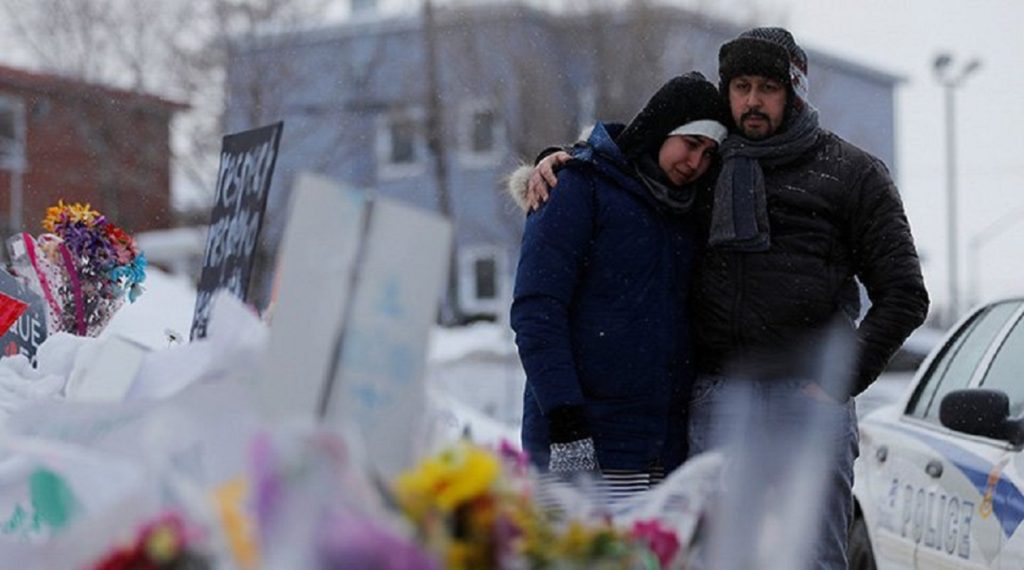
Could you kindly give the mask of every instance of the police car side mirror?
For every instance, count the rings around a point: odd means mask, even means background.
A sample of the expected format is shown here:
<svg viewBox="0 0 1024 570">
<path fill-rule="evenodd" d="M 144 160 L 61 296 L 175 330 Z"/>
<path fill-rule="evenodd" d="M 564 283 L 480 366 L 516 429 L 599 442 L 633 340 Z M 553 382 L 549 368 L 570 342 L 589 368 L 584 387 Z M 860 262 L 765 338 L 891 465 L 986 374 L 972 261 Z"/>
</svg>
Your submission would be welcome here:
<svg viewBox="0 0 1024 570">
<path fill-rule="evenodd" d="M 1007 394 L 999 390 L 983 389 L 952 390 L 941 400 L 939 417 L 941 424 L 950 429 L 963 433 L 997 439 L 1005 440 L 1016 446 L 1024 444 L 1024 427 L 1021 422 L 1010 418 L 1009 401 Z"/>
</svg>

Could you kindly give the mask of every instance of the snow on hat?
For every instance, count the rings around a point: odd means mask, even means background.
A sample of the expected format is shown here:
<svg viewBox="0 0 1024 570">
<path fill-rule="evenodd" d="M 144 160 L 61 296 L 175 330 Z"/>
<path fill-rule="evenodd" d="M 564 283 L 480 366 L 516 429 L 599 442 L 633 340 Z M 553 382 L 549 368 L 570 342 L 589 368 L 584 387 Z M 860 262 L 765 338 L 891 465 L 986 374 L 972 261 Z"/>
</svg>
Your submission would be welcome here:
<svg viewBox="0 0 1024 570">
<path fill-rule="evenodd" d="M 616 138 L 616 143 L 625 156 L 633 160 L 645 154 L 656 154 L 670 131 L 680 126 L 702 120 L 724 123 L 726 114 L 717 90 L 699 71 L 672 78 L 656 92 L 632 121 Z"/>
<path fill-rule="evenodd" d="M 669 132 L 667 136 L 682 135 L 692 135 L 703 136 L 712 140 L 720 145 L 727 135 L 727 129 L 723 124 L 713 119 L 701 119 L 688 122 L 680 126 Z"/>
<path fill-rule="evenodd" d="M 802 101 L 808 101 L 809 89 L 807 76 L 808 70 L 808 62 L 806 53 L 795 41 L 791 33 L 781 27 L 760 27 L 743 32 L 735 39 L 722 45 L 719 52 L 719 71 L 722 92 L 726 92 L 730 80 L 740 75 L 759 75 L 775 79 L 790 87 L 797 98 Z"/>
</svg>

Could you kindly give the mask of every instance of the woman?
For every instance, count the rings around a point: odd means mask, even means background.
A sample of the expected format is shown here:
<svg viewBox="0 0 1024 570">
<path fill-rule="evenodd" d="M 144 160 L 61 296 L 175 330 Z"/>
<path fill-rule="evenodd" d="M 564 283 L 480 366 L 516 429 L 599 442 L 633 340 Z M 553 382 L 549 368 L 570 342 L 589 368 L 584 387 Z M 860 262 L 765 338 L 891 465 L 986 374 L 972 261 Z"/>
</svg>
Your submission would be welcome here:
<svg viewBox="0 0 1024 570">
<path fill-rule="evenodd" d="M 726 135 L 718 92 L 697 72 L 668 81 L 628 126 L 597 124 L 585 145 L 578 145 L 558 177 L 558 191 L 527 217 L 516 280 L 511 322 L 527 378 L 522 436 L 524 446 L 537 466 L 555 473 L 601 472 L 611 488 L 612 499 L 646 489 L 684 460 L 686 450 L 685 409 L 693 376 L 688 305 L 691 272 L 697 246 L 690 212 L 697 192 L 706 182 L 716 147 Z"/>
</svg>

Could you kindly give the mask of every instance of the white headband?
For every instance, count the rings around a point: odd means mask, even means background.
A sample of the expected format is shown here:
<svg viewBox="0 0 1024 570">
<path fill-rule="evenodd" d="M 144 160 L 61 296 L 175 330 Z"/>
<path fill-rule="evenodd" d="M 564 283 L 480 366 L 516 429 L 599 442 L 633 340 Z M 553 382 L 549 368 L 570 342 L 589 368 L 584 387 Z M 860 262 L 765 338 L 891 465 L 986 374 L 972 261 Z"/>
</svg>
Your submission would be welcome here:
<svg viewBox="0 0 1024 570">
<path fill-rule="evenodd" d="M 706 137 L 713 140 L 720 145 L 727 135 L 727 130 L 725 126 L 715 120 L 705 119 L 688 122 L 682 125 L 669 132 L 667 136 L 682 135 L 697 135 Z"/>
</svg>

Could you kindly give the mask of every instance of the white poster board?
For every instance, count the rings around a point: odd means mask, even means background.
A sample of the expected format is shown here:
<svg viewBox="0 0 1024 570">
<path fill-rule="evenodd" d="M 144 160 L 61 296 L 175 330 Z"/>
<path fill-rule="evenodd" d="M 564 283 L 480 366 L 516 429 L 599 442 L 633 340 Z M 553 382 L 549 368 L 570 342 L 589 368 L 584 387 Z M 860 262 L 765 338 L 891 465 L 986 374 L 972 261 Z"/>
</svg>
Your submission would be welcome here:
<svg viewBox="0 0 1024 570">
<path fill-rule="evenodd" d="M 340 344 L 338 362 L 326 406 L 327 421 L 339 425 L 355 425 L 367 442 L 366 451 L 372 466 L 384 476 L 391 477 L 410 465 L 416 455 L 415 445 L 426 408 L 426 395 L 424 383 L 424 363 L 430 329 L 436 319 L 438 302 L 447 273 L 452 232 L 451 224 L 439 216 L 392 200 L 378 199 L 372 204 L 351 306 Z"/>
<path fill-rule="evenodd" d="M 69 379 L 65 390 L 69 400 L 99 402 L 119 402 L 123 400 L 131 387 L 149 349 L 131 339 L 116 334 L 102 340 L 96 352 L 88 362 L 76 367 Z"/>
<path fill-rule="evenodd" d="M 312 418 L 320 411 L 324 391 L 329 379 L 339 337 L 345 320 L 363 227 L 365 199 L 361 194 L 345 190 L 329 179 L 303 173 L 298 179 L 294 189 L 290 215 L 282 242 L 278 269 L 277 300 L 273 308 L 267 366 L 257 384 L 259 398 L 265 411 L 276 418 L 301 416 Z"/>
</svg>

